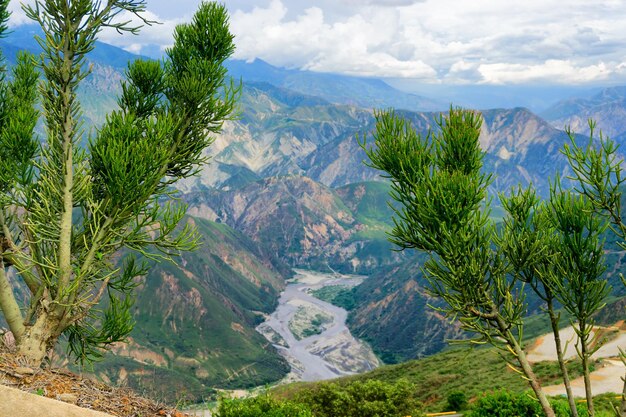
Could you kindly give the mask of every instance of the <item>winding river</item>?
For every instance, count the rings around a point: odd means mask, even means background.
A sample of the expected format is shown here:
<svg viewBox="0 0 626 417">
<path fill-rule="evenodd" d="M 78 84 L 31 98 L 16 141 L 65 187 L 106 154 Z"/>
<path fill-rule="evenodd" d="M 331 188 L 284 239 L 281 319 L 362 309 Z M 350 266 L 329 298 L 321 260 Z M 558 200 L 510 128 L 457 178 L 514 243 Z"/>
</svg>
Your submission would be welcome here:
<svg viewBox="0 0 626 417">
<path fill-rule="evenodd" d="M 256 329 L 270 340 L 290 364 L 292 370 L 286 381 L 302 380 L 307 381 L 323 380 L 366 371 L 378 366 L 379 362 L 369 346 L 352 336 L 346 325 L 347 311 L 310 295 L 310 291 L 331 285 L 354 286 L 362 282 L 363 277 L 358 276 L 334 274 L 303 270 L 295 270 L 296 274 L 289 282 L 280 297 L 278 308 Z M 308 322 L 319 314 L 326 317 L 328 322 L 318 328 L 319 334 L 305 335 L 298 339 L 292 331 L 301 322 Z"/>
<path fill-rule="evenodd" d="M 296 274 L 287 284 L 279 299 L 278 308 L 256 329 L 270 340 L 291 365 L 291 372 L 282 382 L 325 380 L 366 371 L 378 367 L 380 363 L 368 345 L 353 337 L 346 325 L 347 311 L 310 295 L 309 292 L 326 286 L 339 285 L 349 287 L 360 284 L 365 277 L 360 276 L 335 274 L 296 269 Z M 332 317 L 332 321 L 328 323 L 321 329 L 321 333 L 299 339 L 291 332 L 290 324 L 300 309 L 300 317 L 309 313 L 314 316 L 319 313 Z M 187 410 L 186 412 L 196 416 L 211 416 L 211 410 Z"/>
</svg>

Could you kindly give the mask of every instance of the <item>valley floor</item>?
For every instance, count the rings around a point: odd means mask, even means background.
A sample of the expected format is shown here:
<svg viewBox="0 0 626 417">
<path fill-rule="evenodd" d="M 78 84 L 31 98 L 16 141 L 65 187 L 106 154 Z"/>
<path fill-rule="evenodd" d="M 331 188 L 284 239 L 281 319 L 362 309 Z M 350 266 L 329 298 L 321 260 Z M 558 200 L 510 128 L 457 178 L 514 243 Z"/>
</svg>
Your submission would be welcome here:
<svg viewBox="0 0 626 417">
<path fill-rule="evenodd" d="M 286 382 L 302 380 L 307 381 L 322 380 L 372 370 L 381 364 L 369 346 L 353 337 L 346 325 L 347 311 L 341 308 L 313 297 L 309 292 L 329 285 L 356 285 L 362 281 L 362 277 L 340 275 L 301 270 L 296 270 L 297 274 L 281 295 L 278 308 L 257 329 L 272 342 L 290 363 L 292 370 Z"/>
</svg>

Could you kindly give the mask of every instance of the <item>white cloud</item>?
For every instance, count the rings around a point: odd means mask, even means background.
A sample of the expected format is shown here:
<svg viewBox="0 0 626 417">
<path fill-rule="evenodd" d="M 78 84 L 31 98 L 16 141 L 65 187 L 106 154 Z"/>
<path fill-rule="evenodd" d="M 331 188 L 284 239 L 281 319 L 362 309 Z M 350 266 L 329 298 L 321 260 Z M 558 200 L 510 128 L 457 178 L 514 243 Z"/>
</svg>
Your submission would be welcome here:
<svg viewBox="0 0 626 417">
<path fill-rule="evenodd" d="M 530 0 L 514 3 L 491 0 L 475 0 L 469 3 L 450 0 L 413 1 L 409 0 L 341 0 L 338 7 L 352 6 L 351 13 L 339 18 L 329 16 L 329 7 L 324 0 L 308 3 L 321 5 L 302 10 L 295 16 L 290 15 L 291 0 L 271 0 L 264 6 L 258 6 L 246 11 L 238 10 L 232 14 L 232 27 L 237 36 L 237 57 L 245 59 L 262 58 L 275 65 L 366 76 L 409 78 L 417 78 L 423 81 L 463 83 L 513 83 L 543 81 L 559 83 L 584 83 L 607 80 L 624 74 L 618 69 L 626 43 L 622 27 L 626 17 L 626 10 L 617 1 L 600 1 L 591 5 L 588 1 L 573 0 L 564 8 L 559 0 Z"/>
<path fill-rule="evenodd" d="M 607 80 L 612 73 L 619 72 L 618 65 L 611 67 L 602 62 L 598 64 L 585 66 L 578 66 L 570 61 L 566 60 L 548 60 L 542 63 L 530 65 L 516 64 L 505 64 L 501 63 L 480 65 L 477 70 L 483 77 L 481 83 L 488 84 L 521 84 L 525 83 L 558 81 L 558 83 L 571 83 L 573 84 Z"/>
<path fill-rule="evenodd" d="M 136 15 L 129 13 L 123 13 L 118 16 L 118 21 L 130 21 L 133 26 L 142 26 L 139 36 L 134 36 L 127 33 L 120 34 L 116 30 L 109 28 L 104 29 L 99 36 L 99 40 L 123 48 L 132 53 L 140 54 L 146 45 L 159 45 L 163 51 L 173 43 L 173 35 L 176 25 L 185 21 L 182 19 L 164 19 L 148 10 L 143 16 L 147 21 L 158 22 L 151 25 L 144 24 Z"/>
<path fill-rule="evenodd" d="M 569 0 L 565 6 L 561 0 L 529 0 L 514 2 L 496 0 L 229 0 L 231 27 L 236 36 L 236 58 L 249 60 L 260 58 L 279 66 L 374 77 L 416 78 L 426 82 L 464 83 L 511 83 L 545 81 L 555 83 L 589 83 L 622 79 L 626 81 L 625 59 L 626 33 L 623 29 L 626 13 L 623 0 Z M 138 53 L 147 45 L 170 46 L 175 25 L 188 20 L 201 0 L 153 0 L 147 4 L 153 10 L 149 16 L 165 24 L 143 28 L 140 37 L 120 36 L 111 30 L 102 34 L 102 40 Z M 23 15 L 17 10 L 12 18 L 14 24 L 22 23 Z M 11 2 L 11 7 L 16 10 L 17 2 Z"/>
<path fill-rule="evenodd" d="M 13 0 L 9 2 L 8 9 L 11 13 L 9 21 L 9 25 L 13 27 L 18 26 L 23 24 L 32 23 L 32 21 L 26 17 L 26 15 L 22 9 L 22 4 L 27 4 L 34 5 L 34 0 L 19 1 Z"/>
<path fill-rule="evenodd" d="M 236 36 L 237 49 L 234 56 L 243 59 L 262 58 L 276 65 L 301 68 L 316 71 L 340 73 L 363 76 L 392 77 L 407 77 L 425 79 L 432 79 L 436 74 L 434 69 L 415 56 L 415 49 L 413 44 L 397 34 L 400 21 L 399 11 L 392 8 L 378 9 L 370 8 L 340 21 L 332 23 L 328 22 L 322 9 L 315 7 L 308 8 L 293 20 L 287 19 L 287 7 L 279 0 L 272 0 L 266 8 L 258 7 L 249 12 L 236 11 L 231 15 L 232 29 Z"/>
</svg>

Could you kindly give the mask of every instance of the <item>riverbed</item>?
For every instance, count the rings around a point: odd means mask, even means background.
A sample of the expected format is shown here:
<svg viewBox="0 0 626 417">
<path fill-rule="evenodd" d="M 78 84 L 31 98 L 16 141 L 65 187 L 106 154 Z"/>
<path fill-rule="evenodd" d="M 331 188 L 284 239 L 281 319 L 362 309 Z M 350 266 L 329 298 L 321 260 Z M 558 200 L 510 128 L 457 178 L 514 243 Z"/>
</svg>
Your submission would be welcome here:
<svg viewBox="0 0 626 417">
<path fill-rule="evenodd" d="M 363 281 L 364 277 L 360 276 L 326 273 L 297 269 L 295 277 L 288 281 L 286 288 L 280 295 L 278 308 L 256 329 L 270 340 L 291 366 L 291 371 L 286 381 L 318 381 L 363 372 L 376 368 L 380 363 L 368 345 L 352 336 L 346 324 L 347 314 L 346 310 L 314 297 L 309 292 L 326 286 L 337 285 L 349 287 L 357 285 Z M 331 318 L 322 325 L 314 326 L 308 333 L 315 331 L 320 334 L 309 334 L 305 331 L 305 337 L 298 331 L 295 336 L 293 330 L 307 325 L 306 314 L 310 316 L 309 321 L 322 318 Z"/>
</svg>

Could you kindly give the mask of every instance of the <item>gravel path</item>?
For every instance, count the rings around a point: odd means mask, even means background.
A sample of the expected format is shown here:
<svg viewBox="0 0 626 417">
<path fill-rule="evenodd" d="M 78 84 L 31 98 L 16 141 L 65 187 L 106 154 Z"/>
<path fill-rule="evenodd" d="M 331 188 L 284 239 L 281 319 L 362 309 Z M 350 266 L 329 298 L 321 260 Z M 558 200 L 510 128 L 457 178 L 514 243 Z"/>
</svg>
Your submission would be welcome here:
<svg viewBox="0 0 626 417">
<path fill-rule="evenodd" d="M 552 333 L 540 337 L 535 344 L 529 351 L 527 356 L 529 361 L 536 362 L 547 360 L 553 361 L 556 360 L 556 349 Z M 626 331 L 621 331 L 617 337 L 604 344 L 593 356 L 593 358 L 604 358 L 617 357 L 619 354 L 619 348 L 626 349 Z M 572 326 L 560 330 L 560 334 L 564 347 L 564 355 L 565 359 L 572 359 L 578 357 L 574 346 L 578 339 Z"/>
<path fill-rule="evenodd" d="M 626 349 L 626 331 L 621 330 L 617 336 L 603 345 L 592 357 L 596 359 L 604 358 L 601 367 L 590 374 L 594 395 L 605 393 L 621 393 L 623 388 L 623 382 L 621 378 L 625 376 L 626 368 L 618 358 L 621 349 Z M 552 332 L 539 338 L 529 351 L 527 357 L 530 362 L 548 361 L 556 361 L 556 350 Z M 561 338 L 564 342 L 564 355 L 566 359 L 573 359 L 577 358 L 575 346 L 577 339 L 574 329 L 570 326 L 560 331 Z M 584 379 L 580 377 L 572 381 L 572 390 L 575 396 L 585 397 Z M 550 386 L 544 388 L 548 395 L 565 395 L 565 389 L 562 383 L 558 385 Z M 616 328 L 606 328 L 603 330 L 619 330 Z"/>
</svg>

